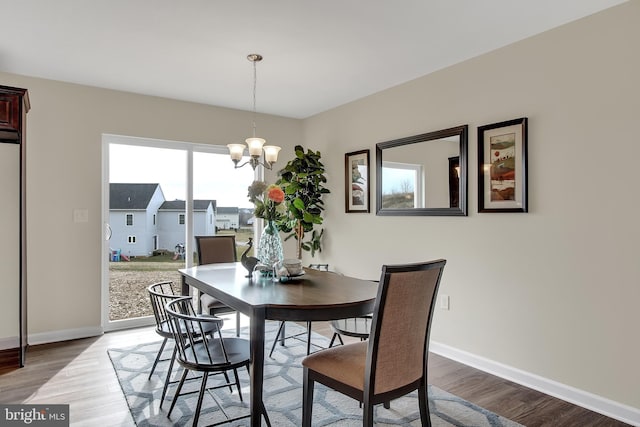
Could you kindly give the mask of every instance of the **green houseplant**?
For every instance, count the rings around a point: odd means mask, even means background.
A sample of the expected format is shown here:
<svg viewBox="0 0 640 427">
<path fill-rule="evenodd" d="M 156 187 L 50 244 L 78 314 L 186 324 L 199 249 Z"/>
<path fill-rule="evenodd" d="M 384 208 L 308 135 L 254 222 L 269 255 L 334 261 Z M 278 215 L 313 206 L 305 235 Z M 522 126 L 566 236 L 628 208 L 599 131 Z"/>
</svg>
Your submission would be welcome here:
<svg viewBox="0 0 640 427">
<path fill-rule="evenodd" d="M 285 196 L 285 204 L 287 208 L 286 216 L 278 221 L 278 226 L 283 232 L 290 233 L 285 239 L 295 238 L 297 242 L 297 258 L 301 258 L 302 250 L 309 251 L 313 257 L 316 251 L 321 252 L 321 240 L 324 230 L 316 231 L 314 227 L 323 223 L 322 213 L 324 206 L 321 196 L 331 192 L 323 186 L 327 182 L 324 165 L 320 162 L 321 156 L 319 151 L 315 152 L 311 150 L 304 151 L 302 146 L 296 145 L 295 150 L 295 158 L 287 163 L 285 167 L 279 172 L 279 178 L 275 183 L 283 189 Z M 306 233 L 311 233 L 311 237 L 305 241 Z"/>
</svg>

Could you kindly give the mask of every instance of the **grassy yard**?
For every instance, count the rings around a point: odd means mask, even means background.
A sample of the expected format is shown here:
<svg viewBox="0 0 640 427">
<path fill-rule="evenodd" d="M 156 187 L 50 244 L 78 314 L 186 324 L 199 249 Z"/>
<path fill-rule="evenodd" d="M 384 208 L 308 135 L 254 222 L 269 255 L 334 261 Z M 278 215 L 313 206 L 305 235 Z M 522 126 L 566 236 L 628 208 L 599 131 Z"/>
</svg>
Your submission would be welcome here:
<svg viewBox="0 0 640 427">
<path fill-rule="evenodd" d="M 168 254 L 145 257 L 134 257 L 130 261 L 110 262 L 109 266 L 110 280 L 109 288 L 110 296 L 109 306 L 110 310 L 110 320 L 118 320 L 152 315 L 147 289 L 148 285 L 162 281 L 173 281 L 175 285 L 174 289 L 179 292 L 180 282 L 180 275 L 177 270 L 185 266 L 183 259 L 173 260 L 173 252 Z M 241 229 L 237 233 L 232 230 L 220 230 L 218 234 L 232 234 L 236 236 L 238 259 L 246 249 L 244 245 L 253 234 L 253 229 Z M 197 257 L 194 256 L 194 262 L 197 263 Z M 253 254 L 253 248 L 249 255 Z"/>
</svg>

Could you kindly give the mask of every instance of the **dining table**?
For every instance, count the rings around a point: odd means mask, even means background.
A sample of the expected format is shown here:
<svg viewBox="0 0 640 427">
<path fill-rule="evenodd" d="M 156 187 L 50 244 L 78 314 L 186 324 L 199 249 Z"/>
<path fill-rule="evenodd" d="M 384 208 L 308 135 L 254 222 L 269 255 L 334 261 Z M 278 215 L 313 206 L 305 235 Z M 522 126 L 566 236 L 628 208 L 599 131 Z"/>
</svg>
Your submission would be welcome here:
<svg viewBox="0 0 640 427">
<path fill-rule="evenodd" d="M 350 277 L 336 273 L 305 268 L 303 274 L 297 277 L 289 278 L 283 282 L 257 271 L 249 274 L 240 262 L 203 265 L 178 270 L 182 278 L 182 295 L 190 295 L 192 289 L 196 289 L 217 299 L 224 304 L 248 316 L 250 320 L 249 332 L 250 338 L 250 404 L 251 426 L 260 426 L 262 421 L 263 385 L 265 348 L 265 324 L 266 320 L 289 321 L 326 321 L 366 315 L 373 312 L 377 294 L 378 284 L 372 281 Z"/>
</svg>

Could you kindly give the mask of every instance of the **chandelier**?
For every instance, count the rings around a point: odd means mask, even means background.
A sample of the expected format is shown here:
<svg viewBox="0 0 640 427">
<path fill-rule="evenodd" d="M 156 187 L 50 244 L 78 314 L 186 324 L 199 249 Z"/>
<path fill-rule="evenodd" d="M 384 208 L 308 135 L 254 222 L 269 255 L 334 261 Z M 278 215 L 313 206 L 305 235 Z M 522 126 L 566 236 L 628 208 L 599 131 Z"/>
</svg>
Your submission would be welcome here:
<svg viewBox="0 0 640 427">
<path fill-rule="evenodd" d="M 246 145 L 241 143 L 227 145 L 235 168 L 240 168 L 249 163 L 254 170 L 258 165 L 262 165 L 265 169 L 272 169 L 272 165 L 276 162 L 281 146 L 265 145 L 266 140 L 262 138 L 256 137 L 256 91 L 257 79 L 256 64 L 264 58 L 259 54 L 250 54 L 246 57 L 253 65 L 253 104 L 252 137 L 245 139 Z M 246 147 L 248 147 L 250 158 L 246 163 L 239 164 L 243 156 Z M 264 150 L 264 161 L 262 162 L 259 160 Z"/>
</svg>

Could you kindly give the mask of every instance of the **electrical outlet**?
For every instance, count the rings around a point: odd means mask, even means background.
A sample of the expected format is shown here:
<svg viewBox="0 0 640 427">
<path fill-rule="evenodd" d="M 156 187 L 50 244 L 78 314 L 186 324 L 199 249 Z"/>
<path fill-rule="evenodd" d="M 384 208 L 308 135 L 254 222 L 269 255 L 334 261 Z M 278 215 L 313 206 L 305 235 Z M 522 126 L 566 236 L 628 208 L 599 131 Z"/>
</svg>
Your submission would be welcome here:
<svg viewBox="0 0 640 427">
<path fill-rule="evenodd" d="M 449 310 L 450 308 L 450 299 L 448 295 L 442 295 L 440 298 L 440 308 L 444 310 Z"/>
</svg>

